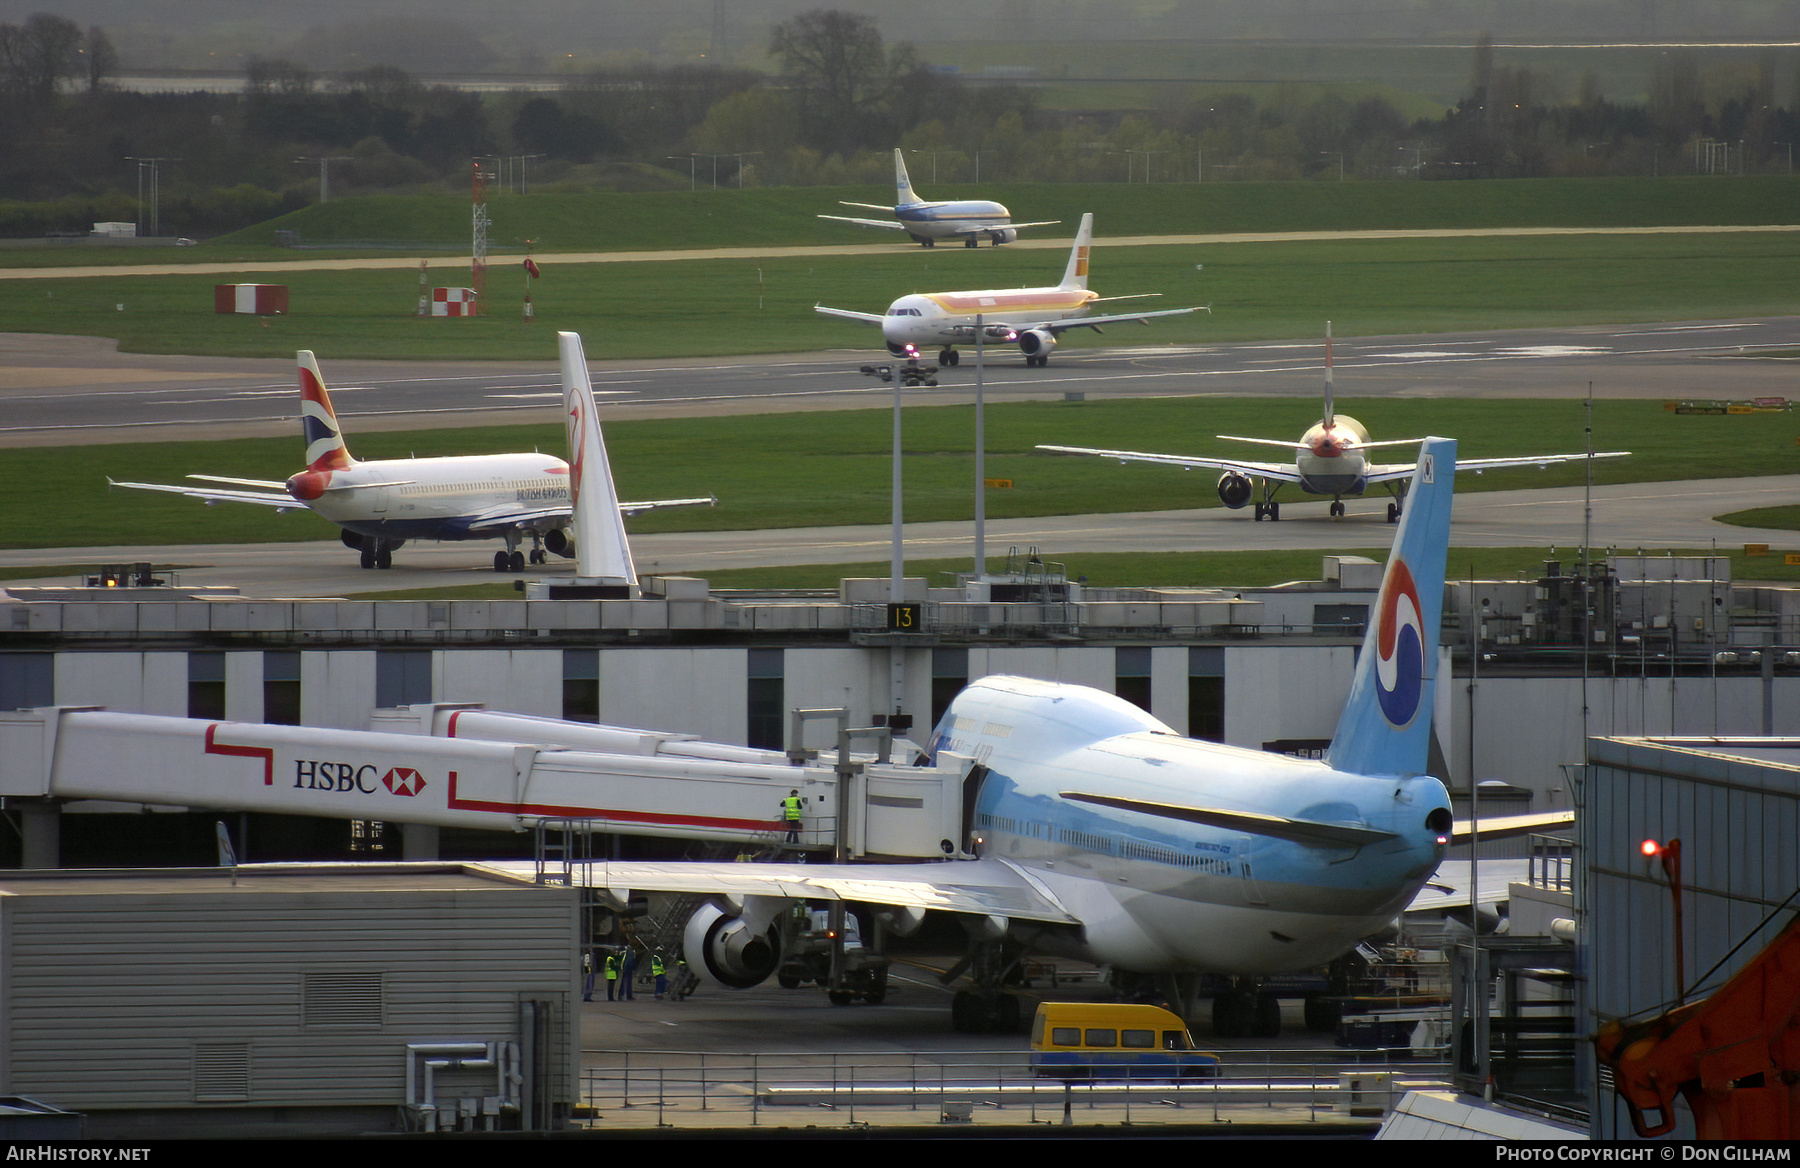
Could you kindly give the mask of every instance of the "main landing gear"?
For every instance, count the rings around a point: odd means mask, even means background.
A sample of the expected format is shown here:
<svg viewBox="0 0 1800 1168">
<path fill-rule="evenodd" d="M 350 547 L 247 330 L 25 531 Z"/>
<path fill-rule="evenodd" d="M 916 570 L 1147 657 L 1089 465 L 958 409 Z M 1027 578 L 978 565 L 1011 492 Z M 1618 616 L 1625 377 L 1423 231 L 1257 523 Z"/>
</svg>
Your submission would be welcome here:
<svg viewBox="0 0 1800 1168">
<path fill-rule="evenodd" d="M 523 533 L 509 532 L 504 536 L 508 549 L 495 552 L 493 562 L 494 571 L 500 573 L 516 573 L 525 571 L 528 556 L 519 549 Z M 530 532 L 534 545 L 529 554 L 529 563 L 534 566 L 543 565 L 547 560 L 540 533 Z"/>
<path fill-rule="evenodd" d="M 1256 1037 L 1271 1038 L 1279 1036 L 1281 1025 L 1281 1003 L 1275 995 L 1259 988 L 1254 981 L 1240 980 L 1229 989 L 1216 995 L 1213 1000 L 1213 1030 L 1215 1035 L 1222 1038 Z"/>
<path fill-rule="evenodd" d="M 392 552 L 402 545 L 404 541 L 383 540 L 374 536 L 360 536 L 345 530 L 341 542 L 358 551 L 360 566 L 364 569 L 388 570 L 392 567 Z"/>
<path fill-rule="evenodd" d="M 1279 521 L 1280 515 L 1279 504 L 1274 502 L 1259 502 L 1254 504 L 1254 521 L 1261 522 L 1265 517 L 1272 521 Z"/>
</svg>

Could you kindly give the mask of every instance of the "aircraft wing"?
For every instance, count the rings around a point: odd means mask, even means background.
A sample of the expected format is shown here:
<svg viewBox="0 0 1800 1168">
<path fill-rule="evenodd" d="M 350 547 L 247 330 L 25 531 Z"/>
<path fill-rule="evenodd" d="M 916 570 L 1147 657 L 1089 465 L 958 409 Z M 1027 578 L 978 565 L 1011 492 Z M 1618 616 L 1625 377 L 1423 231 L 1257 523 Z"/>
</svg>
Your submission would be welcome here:
<svg viewBox="0 0 1800 1168">
<path fill-rule="evenodd" d="M 1582 461 L 1590 456 L 1583 454 L 1550 454 L 1545 455 L 1482 459 L 1459 460 L 1456 467 L 1460 471 L 1471 470 L 1477 472 L 1489 469 L 1500 469 L 1528 467 L 1541 469 L 1549 465 Z M 1627 451 L 1597 452 L 1590 457 L 1596 459 L 1608 459 L 1628 456 L 1631 452 Z"/>
<path fill-rule="evenodd" d="M 1584 454 L 1553 454 L 1548 455 L 1459 460 L 1457 470 L 1479 473 L 1487 469 L 1543 468 L 1549 465 L 1580 461 L 1589 457 Z M 1367 471 L 1367 483 L 1374 484 L 1409 478 L 1414 470 L 1413 464 L 1371 464 Z M 1596 459 L 1626 457 L 1629 451 L 1614 452 L 1597 452 L 1592 457 Z"/>
<path fill-rule="evenodd" d="M 839 900 L 895 907 L 945 911 L 1069 925 L 1082 923 L 1034 878 L 1005 860 L 988 858 L 975 860 L 884 864 L 820 864 L 705 862 L 670 863 L 598 861 L 591 866 L 588 883 L 620 894 L 655 891 L 740 898 L 752 896 Z M 514 861 L 486 865 L 515 874 L 534 875 L 535 863 Z"/>
<path fill-rule="evenodd" d="M 960 225 L 946 237 L 951 238 L 962 238 L 970 236 L 977 236 L 1003 230 L 1029 228 L 1033 227 L 1057 225 L 1061 221 L 1043 221 L 1022 223 L 1000 222 Z"/>
<path fill-rule="evenodd" d="M 1046 330 L 1055 335 L 1077 328 L 1092 328 L 1115 323 L 1144 323 L 1153 318 L 1190 314 L 1203 311 L 1211 312 L 1209 307 L 1190 307 L 1185 308 L 1096 316 L 1092 316 L 1031 324 L 1009 326 L 1020 332 L 1035 329 Z"/>
<path fill-rule="evenodd" d="M 186 486 L 115 481 L 107 478 L 109 486 L 171 493 L 201 500 L 209 505 L 221 502 L 248 503 L 274 507 L 280 510 L 306 510 L 305 505 L 283 491 L 278 493 L 271 491 L 233 490 Z M 216 480 L 229 482 L 243 480 Z"/>
<path fill-rule="evenodd" d="M 884 320 L 883 315 L 858 312 L 815 305 L 815 311 L 822 314 L 881 326 Z"/>
<path fill-rule="evenodd" d="M 1301 478 L 1294 463 L 1272 463 L 1188 456 L 1168 455 L 1116 450 L 1048 445 L 1038 445 L 1036 449 L 1060 453 L 1087 455 L 1112 458 L 1122 462 L 1138 461 L 1196 469 L 1214 469 L 1261 477 L 1273 481 L 1298 483 Z"/>
<path fill-rule="evenodd" d="M 821 215 L 816 216 L 823 219 L 845 222 L 864 227 L 900 230 L 906 230 L 906 225 L 896 220 L 876 220 L 842 216 L 826 215 Z"/>
<path fill-rule="evenodd" d="M 634 502 L 620 502 L 618 506 L 621 513 L 627 516 L 631 516 L 651 510 L 701 506 L 716 507 L 717 499 L 712 496 L 697 498 L 657 500 Z"/>
</svg>

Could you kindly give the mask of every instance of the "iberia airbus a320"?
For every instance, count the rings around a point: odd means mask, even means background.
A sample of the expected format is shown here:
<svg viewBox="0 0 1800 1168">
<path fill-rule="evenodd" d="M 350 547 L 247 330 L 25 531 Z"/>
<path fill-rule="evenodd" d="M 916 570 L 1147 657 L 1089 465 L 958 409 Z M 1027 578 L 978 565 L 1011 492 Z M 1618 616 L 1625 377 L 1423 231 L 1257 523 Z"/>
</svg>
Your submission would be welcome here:
<svg viewBox="0 0 1800 1168">
<path fill-rule="evenodd" d="M 823 314 L 880 326 L 889 352 L 898 357 L 916 356 L 923 348 L 940 347 L 939 364 L 956 365 L 960 361 L 954 344 L 974 342 L 979 318 L 984 340 L 1019 346 L 1029 366 L 1045 366 L 1060 334 L 1073 328 L 1094 328 L 1113 323 L 1147 323 L 1151 318 L 1184 315 L 1204 310 L 1195 307 L 1093 316 L 1088 314 L 1098 305 L 1141 296 L 1103 298 L 1088 288 L 1088 271 L 1092 232 L 1092 213 L 1084 214 L 1061 281 L 1050 287 L 918 293 L 897 298 L 882 315 L 815 306 Z"/>
</svg>

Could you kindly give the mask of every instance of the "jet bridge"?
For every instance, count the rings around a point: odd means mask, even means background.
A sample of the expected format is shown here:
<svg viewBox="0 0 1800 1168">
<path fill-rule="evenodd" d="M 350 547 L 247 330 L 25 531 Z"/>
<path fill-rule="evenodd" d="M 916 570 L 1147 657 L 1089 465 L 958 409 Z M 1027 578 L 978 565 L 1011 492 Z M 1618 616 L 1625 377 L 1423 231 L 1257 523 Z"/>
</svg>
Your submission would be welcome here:
<svg viewBox="0 0 1800 1168">
<path fill-rule="evenodd" d="M 791 789 L 804 800 L 803 844 L 836 848 L 844 858 L 943 858 L 962 854 L 961 787 L 970 763 L 938 768 L 882 762 L 872 756 L 810 757 L 705 742 L 681 735 L 497 714 L 470 707 L 430 706 L 378 712 L 371 731 L 212 721 L 59 706 L 0 713 L 0 793 L 13 807 L 47 801 L 104 800 L 136 805 L 305 815 L 493 830 L 527 831 L 545 820 L 578 821 L 596 831 L 765 845 L 783 837 L 779 807 Z"/>
</svg>

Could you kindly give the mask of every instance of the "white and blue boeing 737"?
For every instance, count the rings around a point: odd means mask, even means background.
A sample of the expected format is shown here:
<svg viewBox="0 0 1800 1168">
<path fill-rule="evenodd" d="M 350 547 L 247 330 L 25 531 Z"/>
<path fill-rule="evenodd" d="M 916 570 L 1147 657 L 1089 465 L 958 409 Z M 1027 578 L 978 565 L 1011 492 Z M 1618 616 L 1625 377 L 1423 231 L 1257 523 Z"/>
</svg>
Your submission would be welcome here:
<svg viewBox="0 0 1800 1168">
<path fill-rule="evenodd" d="M 929 742 L 934 762 L 973 758 L 970 858 L 915 864 L 610 863 L 595 877 L 615 895 L 659 891 L 712 897 L 688 922 L 683 953 L 694 972 L 736 989 L 755 985 L 774 972 L 781 958 L 774 920 L 797 900 L 850 901 L 879 906 L 897 932 L 916 926 L 925 909 L 965 914 L 978 988 L 957 994 L 952 1013 L 959 1030 L 1014 1029 L 1020 1001 L 1003 991 L 1002 940 L 1144 974 L 1214 973 L 1249 978 L 1324 964 L 1392 921 L 1437 869 L 1456 830 L 1444 783 L 1426 774 L 1455 461 L 1453 440 L 1425 439 L 1414 473 L 1413 499 L 1396 537 L 1344 710 L 1323 760 L 1305 760 L 1188 739 L 1124 699 L 1087 687 L 1016 677 L 989 677 L 967 686 L 951 703 Z M 1244 987 L 1215 999 L 1215 1022 L 1224 1033 L 1274 1032 L 1280 1016 L 1273 996 Z"/>
<path fill-rule="evenodd" d="M 984 236 L 995 246 L 1015 241 L 1019 228 L 1055 225 L 1059 220 L 1012 224 L 1009 210 L 1002 204 L 986 200 L 929 201 L 920 199 L 913 191 L 900 149 L 894 149 L 896 205 L 891 208 L 879 205 L 842 201 L 843 205 L 881 211 L 892 210 L 893 221 L 830 215 L 817 216 L 823 219 L 852 223 L 858 226 L 906 231 L 912 239 L 925 247 L 933 247 L 938 239 L 961 239 L 966 247 L 975 248 Z"/>
</svg>

